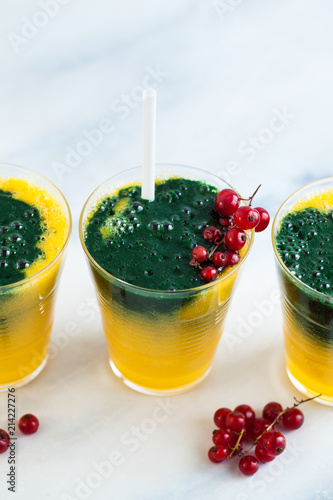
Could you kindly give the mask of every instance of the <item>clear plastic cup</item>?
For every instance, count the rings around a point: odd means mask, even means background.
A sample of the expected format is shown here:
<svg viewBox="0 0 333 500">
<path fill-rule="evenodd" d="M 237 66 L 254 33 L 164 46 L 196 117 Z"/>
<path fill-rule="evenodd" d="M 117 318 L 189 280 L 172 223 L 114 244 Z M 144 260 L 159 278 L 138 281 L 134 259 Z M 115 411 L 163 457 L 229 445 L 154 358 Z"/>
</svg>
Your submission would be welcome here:
<svg viewBox="0 0 333 500">
<path fill-rule="evenodd" d="M 141 182 L 141 166 L 112 177 L 95 190 L 86 202 L 81 214 L 79 231 L 82 245 L 89 263 L 95 285 L 108 347 L 111 367 L 114 373 L 133 389 L 148 394 L 164 394 L 181 392 L 198 384 L 209 373 L 222 331 L 224 322 L 236 281 L 253 243 L 253 230 L 250 234 L 240 262 L 219 279 L 195 288 L 173 291 L 162 291 L 146 289 L 124 282 L 105 271 L 91 256 L 85 244 L 84 235 L 87 220 L 102 199 L 124 186 Z M 156 175 L 158 179 L 174 176 L 203 181 L 216 187 L 220 190 L 231 186 L 216 176 L 195 168 L 178 165 L 156 165 Z"/>
<path fill-rule="evenodd" d="M 288 375 L 291 381 L 299 391 L 309 396 L 322 395 L 316 401 L 329 405 L 333 405 L 333 296 L 326 293 L 318 292 L 298 279 L 284 264 L 277 250 L 276 239 L 280 224 L 284 216 L 294 208 L 295 204 L 307 200 L 320 193 L 326 193 L 333 188 L 333 177 L 311 183 L 293 194 L 282 204 L 275 217 L 272 228 L 272 236 L 281 294 L 283 325 L 285 348 L 286 366 Z M 313 255 L 315 269 L 317 255 Z M 326 244 L 332 245 L 332 240 Z"/>
<path fill-rule="evenodd" d="M 67 202 L 60 192 L 52 183 L 42 176 L 30 170 L 19 166 L 8 164 L 0 164 L 0 179 L 18 179 L 28 181 L 30 185 L 46 191 L 50 196 L 50 200 L 55 200 L 61 207 L 64 219 L 58 224 L 66 224 L 66 237 L 61 247 L 51 262 L 46 266 L 31 276 L 12 284 L 0 286 L 0 390 L 4 390 L 10 387 L 22 385 L 34 379 L 41 371 L 46 363 L 49 344 L 54 314 L 55 297 L 64 255 L 68 244 L 71 230 L 71 215 Z"/>
</svg>

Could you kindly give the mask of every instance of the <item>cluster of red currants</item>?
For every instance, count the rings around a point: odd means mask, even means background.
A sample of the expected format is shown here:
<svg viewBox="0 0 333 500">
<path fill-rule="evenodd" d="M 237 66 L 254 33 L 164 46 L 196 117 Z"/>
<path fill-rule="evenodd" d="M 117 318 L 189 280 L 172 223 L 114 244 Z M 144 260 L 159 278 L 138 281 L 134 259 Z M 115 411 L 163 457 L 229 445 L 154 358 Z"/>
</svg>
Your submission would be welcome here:
<svg viewBox="0 0 333 500">
<path fill-rule="evenodd" d="M 294 405 L 294 407 L 283 410 L 282 406 L 276 402 L 269 402 L 263 409 L 262 416 L 257 418 L 254 411 L 249 405 L 243 404 L 236 407 L 234 411 L 227 408 L 221 408 L 216 411 L 214 415 L 214 423 L 219 428 L 214 430 L 212 438 L 214 446 L 209 449 L 208 454 L 209 459 L 214 463 L 218 463 L 236 456 L 240 457 L 239 464 L 239 468 L 242 473 L 249 476 L 257 472 L 260 463 L 270 462 L 284 451 L 286 444 L 286 440 L 283 434 L 274 428 L 277 425 L 281 425 L 288 430 L 294 430 L 299 428 L 303 423 L 304 419 L 304 415 L 297 407 L 299 403 Z M 243 446 L 246 441 L 252 443 L 248 450 L 243 451 Z M 247 453 L 254 448 L 254 455 Z"/>
<path fill-rule="evenodd" d="M 18 427 L 23 434 L 33 434 L 38 430 L 39 424 L 38 418 L 31 414 L 24 414 L 20 419 L 18 423 Z M 0 428 L 0 454 L 1 454 L 7 451 L 10 445 L 10 437 L 8 433 L 4 430 Z"/>
<path fill-rule="evenodd" d="M 204 281 L 209 282 L 216 279 L 223 268 L 237 264 L 240 258 L 239 252 L 244 246 L 247 239 L 246 230 L 255 229 L 256 232 L 261 232 L 268 226 L 270 219 L 268 212 L 262 207 L 253 208 L 251 205 L 253 198 L 258 189 L 255 192 L 249 199 L 249 205 L 240 206 L 241 198 L 233 189 L 223 189 L 216 195 L 215 202 L 215 209 L 219 216 L 219 223 L 221 228 L 214 226 L 207 226 L 203 231 L 203 238 L 208 242 L 217 245 L 210 254 L 204 246 L 199 245 L 193 248 L 191 255 L 192 259 L 190 264 L 200 268 L 200 276 Z M 223 242 L 225 250 L 221 251 L 215 251 Z M 207 262 L 202 268 L 200 264 Z M 206 261 L 212 260 L 212 264 Z"/>
</svg>

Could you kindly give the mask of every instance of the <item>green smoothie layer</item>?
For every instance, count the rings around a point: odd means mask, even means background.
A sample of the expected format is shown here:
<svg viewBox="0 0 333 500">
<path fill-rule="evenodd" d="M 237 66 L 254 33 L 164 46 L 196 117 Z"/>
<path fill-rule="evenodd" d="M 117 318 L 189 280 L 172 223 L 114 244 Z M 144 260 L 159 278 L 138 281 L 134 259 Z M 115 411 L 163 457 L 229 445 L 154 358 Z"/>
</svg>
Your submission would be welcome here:
<svg viewBox="0 0 333 500">
<path fill-rule="evenodd" d="M 85 233 L 85 243 L 90 254 L 102 268 L 114 276 L 124 281 L 147 289 L 164 290 L 178 290 L 196 287 L 203 285 L 197 269 L 190 266 L 191 251 L 195 245 L 207 245 L 202 235 L 203 229 L 207 224 L 217 225 L 218 215 L 214 209 L 214 202 L 218 189 L 202 182 L 179 178 L 173 178 L 156 184 L 154 202 L 141 199 L 141 186 L 135 185 L 121 189 L 118 193 L 103 200 L 89 220 Z"/>
<path fill-rule="evenodd" d="M 305 208 L 300 210 L 291 212 L 284 217 L 281 223 L 280 229 L 276 237 L 276 247 L 282 260 L 291 272 L 303 282 L 315 290 L 333 296 L 333 210 L 325 211 L 314 208 Z"/>
<path fill-rule="evenodd" d="M 17 282 L 25 278 L 24 270 L 32 264 L 43 252 L 36 246 L 38 242 L 42 237 L 44 231 L 40 215 L 39 210 L 31 205 L 13 197 L 12 192 L 0 190 L 0 286 L 6 285 Z"/>
</svg>

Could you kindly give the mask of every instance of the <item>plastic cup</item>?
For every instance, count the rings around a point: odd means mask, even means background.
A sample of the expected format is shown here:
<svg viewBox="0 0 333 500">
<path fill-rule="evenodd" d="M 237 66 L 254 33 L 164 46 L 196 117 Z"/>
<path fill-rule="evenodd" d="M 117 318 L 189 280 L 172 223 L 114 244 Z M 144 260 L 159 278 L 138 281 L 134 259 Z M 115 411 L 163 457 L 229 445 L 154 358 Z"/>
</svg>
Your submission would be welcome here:
<svg viewBox="0 0 333 500">
<path fill-rule="evenodd" d="M 275 217 L 272 228 L 272 237 L 281 295 L 283 325 L 287 374 L 294 385 L 301 393 L 311 396 L 322 395 L 314 400 L 324 404 L 333 405 L 333 296 L 326 293 L 318 292 L 298 279 L 284 264 L 276 248 L 276 239 L 282 218 L 291 210 L 297 202 L 305 200 L 321 192 L 326 192 L 333 189 L 333 178 L 327 178 L 307 185 L 293 194 L 282 204 Z M 313 255 L 315 265 L 317 255 Z M 331 245 L 332 241 L 326 244 Z"/>
<path fill-rule="evenodd" d="M 26 180 L 31 184 L 43 189 L 49 193 L 53 200 L 57 200 L 63 210 L 66 220 L 68 229 L 66 238 L 62 247 L 53 260 L 44 268 L 35 274 L 20 281 L 0 287 L 0 391 L 11 387 L 22 385 L 34 379 L 41 371 L 46 363 L 49 344 L 54 314 L 55 297 L 64 255 L 68 244 L 71 230 L 71 217 L 70 210 L 66 201 L 60 192 L 52 183 L 42 176 L 30 170 L 19 166 L 8 164 L 0 164 L 0 179 L 14 178 Z"/>
<path fill-rule="evenodd" d="M 217 280 L 198 287 L 175 291 L 162 291 L 146 289 L 124 282 L 105 271 L 91 256 L 85 244 L 84 235 L 87 219 L 106 195 L 116 193 L 120 187 L 141 182 L 141 168 L 137 167 L 112 177 L 95 190 L 86 202 L 81 214 L 79 231 L 82 245 L 89 263 L 95 286 L 108 348 L 111 368 L 118 377 L 131 388 L 147 394 L 167 394 L 181 392 L 194 386 L 204 379 L 211 367 L 221 334 L 235 283 L 253 243 L 253 232 L 250 232 L 243 256 L 236 266 L 229 268 L 229 272 Z M 224 181 L 216 176 L 195 168 L 178 165 L 156 165 L 156 175 L 158 179 L 174 176 L 203 181 L 216 187 L 220 190 L 230 186 Z"/>
</svg>

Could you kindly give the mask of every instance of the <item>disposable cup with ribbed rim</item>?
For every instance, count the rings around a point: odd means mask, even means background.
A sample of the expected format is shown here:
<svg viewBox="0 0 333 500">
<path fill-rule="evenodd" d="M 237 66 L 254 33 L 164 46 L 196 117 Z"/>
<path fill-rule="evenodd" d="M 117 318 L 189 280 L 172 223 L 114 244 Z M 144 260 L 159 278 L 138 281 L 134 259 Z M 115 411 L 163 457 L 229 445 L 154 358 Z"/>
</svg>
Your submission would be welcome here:
<svg viewBox="0 0 333 500">
<path fill-rule="evenodd" d="M 141 166 L 116 175 L 102 184 L 91 194 L 83 208 L 80 219 L 79 228 L 81 243 L 86 255 L 92 275 L 101 312 L 103 326 L 107 342 L 110 364 L 113 371 L 128 386 L 140 392 L 148 394 L 170 394 L 184 391 L 194 386 L 204 379 L 210 370 L 222 332 L 224 323 L 237 278 L 245 262 L 253 243 L 253 231 L 249 231 L 248 239 L 243 256 L 236 266 L 229 268 L 228 272 L 215 281 L 194 288 L 172 291 L 147 289 L 124 282 L 103 269 L 90 254 L 85 243 L 85 228 L 88 220 L 103 198 L 118 191 L 121 187 L 141 182 Z M 202 181 L 215 186 L 220 190 L 232 187 L 215 175 L 199 169 L 182 165 L 163 164 L 156 166 L 156 179 L 167 179 L 173 176 Z"/>
<path fill-rule="evenodd" d="M 46 191 L 59 205 L 63 214 L 63 223 L 66 223 L 65 235 L 63 243 L 52 260 L 43 268 L 34 274 L 14 283 L 0 286 L 0 390 L 5 390 L 10 387 L 19 386 L 31 381 L 41 372 L 47 362 L 50 339 L 54 316 L 55 300 L 62 267 L 71 232 L 71 213 L 66 200 L 59 190 L 47 179 L 36 172 L 20 166 L 4 163 L 0 163 L 0 179 L 16 179 L 23 180 Z"/>
<path fill-rule="evenodd" d="M 284 263 L 277 249 L 276 240 L 282 218 L 292 210 L 296 203 L 310 198 L 315 195 L 333 190 L 333 178 L 331 177 L 308 184 L 288 197 L 278 210 L 272 226 L 272 238 L 278 277 L 280 287 L 286 366 L 287 373 L 292 383 L 299 391 L 308 396 L 320 396 L 314 400 L 327 405 L 333 405 L 333 296 L 327 293 L 317 291 L 300 280 Z M 313 258 L 314 271 L 316 264 L 316 254 Z M 328 241 L 326 245 L 332 245 L 332 241 Z M 333 282 L 329 285 L 333 288 Z"/>
</svg>

